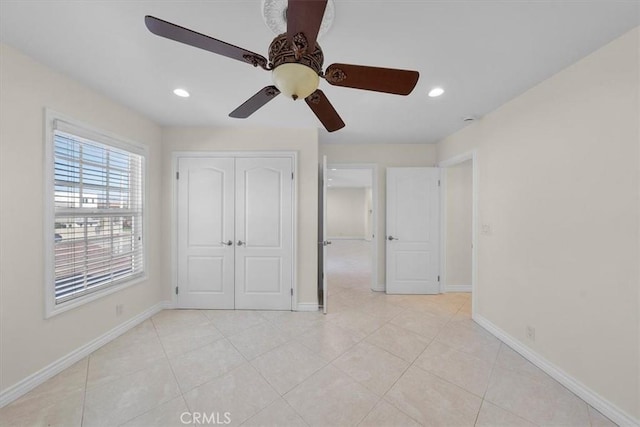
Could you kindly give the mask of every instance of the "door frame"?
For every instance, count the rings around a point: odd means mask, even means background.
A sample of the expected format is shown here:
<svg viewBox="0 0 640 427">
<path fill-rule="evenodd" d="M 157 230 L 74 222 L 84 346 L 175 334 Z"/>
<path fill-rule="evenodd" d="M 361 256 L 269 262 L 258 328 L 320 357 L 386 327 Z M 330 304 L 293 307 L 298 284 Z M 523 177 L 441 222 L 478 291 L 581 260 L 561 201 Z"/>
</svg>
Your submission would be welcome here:
<svg viewBox="0 0 640 427">
<path fill-rule="evenodd" d="M 298 153 L 294 151 L 281 151 L 276 150 L 272 151 L 171 151 L 171 199 L 170 222 L 171 227 L 170 236 L 171 278 L 170 282 L 171 308 L 177 307 L 177 297 L 175 290 L 178 285 L 178 226 L 177 222 L 178 214 L 178 182 L 176 178 L 178 170 L 178 162 L 180 158 L 234 157 L 232 158 L 269 157 L 291 158 L 292 162 L 292 170 L 294 175 L 292 193 L 292 202 L 291 206 L 292 212 L 292 282 L 293 294 L 291 298 L 291 311 L 297 311 L 298 307 L 297 253 L 297 226 L 298 208 L 297 204 L 298 184 Z"/>
<path fill-rule="evenodd" d="M 440 286 L 440 293 L 446 292 L 446 233 L 447 229 L 446 202 L 445 198 L 447 186 L 446 175 L 446 169 L 471 159 L 472 175 L 472 278 L 471 288 L 472 296 L 472 316 L 477 306 L 477 280 L 478 226 L 478 173 L 477 150 L 472 150 L 439 162 L 438 167 L 442 168 L 441 179 L 441 189 L 440 193 L 441 201 L 441 263 L 441 274 L 442 278 Z"/>
<path fill-rule="evenodd" d="M 371 242 L 373 246 L 372 255 L 372 268 L 371 283 L 370 290 L 378 292 L 385 292 L 384 286 L 380 287 L 378 279 L 378 233 L 378 169 L 378 165 L 374 163 L 327 163 L 327 170 L 336 169 L 365 169 L 371 171 L 372 183 L 372 203 L 373 209 L 372 222 L 373 236 Z M 326 227 L 326 223 L 322 226 Z"/>
</svg>

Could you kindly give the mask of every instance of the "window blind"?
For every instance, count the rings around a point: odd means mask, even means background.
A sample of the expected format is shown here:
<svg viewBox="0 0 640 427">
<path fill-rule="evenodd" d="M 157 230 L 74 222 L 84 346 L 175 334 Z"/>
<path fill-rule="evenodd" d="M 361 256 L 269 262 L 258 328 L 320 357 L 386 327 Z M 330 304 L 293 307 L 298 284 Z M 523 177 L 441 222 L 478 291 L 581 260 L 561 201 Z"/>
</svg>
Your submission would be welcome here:
<svg viewBox="0 0 640 427">
<path fill-rule="evenodd" d="M 54 243 L 55 277 L 55 303 L 59 304 L 142 275 L 144 271 L 143 228 L 143 172 L 144 158 L 138 153 L 90 139 L 72 127 L 57 120 L 53 135 L 55 236 Z"/>
</svg>

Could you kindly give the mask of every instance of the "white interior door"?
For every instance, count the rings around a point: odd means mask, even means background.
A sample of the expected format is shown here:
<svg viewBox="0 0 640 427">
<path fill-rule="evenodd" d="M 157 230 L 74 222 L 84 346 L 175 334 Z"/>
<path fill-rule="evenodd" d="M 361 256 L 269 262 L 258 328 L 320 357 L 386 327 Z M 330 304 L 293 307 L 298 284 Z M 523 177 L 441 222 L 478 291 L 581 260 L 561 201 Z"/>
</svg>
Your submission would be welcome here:
<svg viewBox="0 0 640 427">
<path fill-rule="evenodd" d="M 290 310 L 292 298 L 292 262 L 293 258 L 292 243 L 292 205 L 293 187 L 292 162 L 290 158 L 237 158 L 235 172 L 236 193 L 235 309 L 257 309 Z"/>
<path fill-rule="evenodd" d="M 179 158 L 178 163 L 178 256 L 178 273 L 177 306 L 183 308 L 234 309 L 234 304 L 234 162 L 234 158 Z"/>
<path fill-rule="evenodd" d="M 386 292 L 392 294 L 434 294 L 439 292 L 439 255 L 440 213 L 439 182 L 440 172 L 438 168 L 387 168 L 386 245 Z"/>
</svg>

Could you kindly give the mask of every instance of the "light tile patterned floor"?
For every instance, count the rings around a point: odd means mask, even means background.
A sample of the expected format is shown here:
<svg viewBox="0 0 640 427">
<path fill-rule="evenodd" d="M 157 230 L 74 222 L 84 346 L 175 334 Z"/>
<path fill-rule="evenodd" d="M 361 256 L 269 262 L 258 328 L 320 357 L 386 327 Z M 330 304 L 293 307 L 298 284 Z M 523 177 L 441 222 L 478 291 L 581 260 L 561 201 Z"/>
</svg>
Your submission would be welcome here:
<svg viewBox="0 0 640 427">
<path fill-rule="evenodd" d="M 368 291 L 367 267 L 353 260 L 364 258 L 364 243 L 334 240 L 331 270 L 330 313 L 324 317 L 321 313 L 167 310 L 153 317 L 1 410 L 0 426 L 182 426 L 180 415 L 187 412 L 218 413 L 217 422 L 225 422 L 224 413 L 229 411 L 232 425 L 257 426 L 418 426 L 613 426 L 610 421 L 470 320 L 470 297 L 467 293 L 429 296 L 389 296 Z"/>
</svg>

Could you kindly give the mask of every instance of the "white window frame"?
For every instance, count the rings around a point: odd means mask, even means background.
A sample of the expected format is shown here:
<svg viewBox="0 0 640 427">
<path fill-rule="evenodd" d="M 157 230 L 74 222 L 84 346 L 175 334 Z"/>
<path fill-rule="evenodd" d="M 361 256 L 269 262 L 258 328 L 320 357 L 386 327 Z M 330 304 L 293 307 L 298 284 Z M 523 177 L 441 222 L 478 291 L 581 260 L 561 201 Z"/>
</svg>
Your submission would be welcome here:
<svg viewBox="0 0 640 427">
<path fill-rule="evenodd" d="M 44 114 L 44 210 L 44 252 L 45 266 L 44 270 L 45 318 L 49 318 L 144 281 L 148 280 L 148 254 L 146 240 L 148 224 L 147 199 L 148 165 L 148 147 L 144 145 L 98 129 L 45 107 Z M 127 151 L 141 156 L 142 172 L 142 248 L 143 264 L 141 274 L 130 279 L 63 302 L 56 304 L 55 293 L 55 209 L 54 130 L 57 122 L 62 122 L 66 127 L 74 130 L 73 134 L 109 146 Z"/>
</svg>

